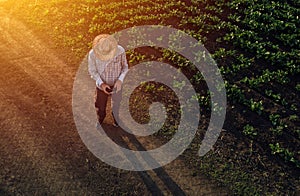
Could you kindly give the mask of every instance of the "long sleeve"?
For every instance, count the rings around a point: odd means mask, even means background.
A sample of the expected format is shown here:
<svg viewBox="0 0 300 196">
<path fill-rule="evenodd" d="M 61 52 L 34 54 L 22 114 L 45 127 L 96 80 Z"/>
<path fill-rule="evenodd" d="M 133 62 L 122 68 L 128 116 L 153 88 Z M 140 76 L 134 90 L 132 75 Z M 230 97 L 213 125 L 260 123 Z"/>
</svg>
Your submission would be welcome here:
<svg viewBox="0 0 300 196">
<path fill-rule="evenodd" d="M 96 65 L 96 58 L 94 53 L 92 49 L 89 53 L 88 58 L 88 68 L 89 74 L 92 76 L 90 77 L 96 81 L 96 86 L 99 87 L 100 87 L 103 82 L 101 78 L 99 73 L 98 72 Z"/>
<path fill-rule="evenodd" d="M 126 55 L 125 50 L 122 54 L 121 58 L 121 62 L 122 68 L 121 73 L 118 79 L 123 82 L 124 78 L 125 78 L 126 74 L 128 71 L 128 65 L 126 57 Z"/>
</svg>

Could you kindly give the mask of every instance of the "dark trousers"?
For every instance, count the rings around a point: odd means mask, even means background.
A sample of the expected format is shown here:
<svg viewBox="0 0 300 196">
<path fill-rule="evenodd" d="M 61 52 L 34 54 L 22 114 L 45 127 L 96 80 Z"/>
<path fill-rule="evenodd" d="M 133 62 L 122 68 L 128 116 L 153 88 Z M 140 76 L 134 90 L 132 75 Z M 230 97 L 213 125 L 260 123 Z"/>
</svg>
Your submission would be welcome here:
<svg viewBox="0 0 300 196">
<path fill-rule="evenodd" d="M 95 106 L 98 120 L 100 124 L 102 124 L 104 119 L 106 116 L 106 110 L 107 102 L 109 95 L 108 95 L 98 88 L 96 88 L 95 97 Z M 112 96 L 112 110 L 114 113 L 112 112 L 112 113 L 115 123 L 118 121 L 119 117 L 118 113 L 119 113 L 120 104 L 122 97 L 122 90 L 120 90 L 120 91 Z M 111 88 L 113 88 L 112 86 Z"/>
</svg>

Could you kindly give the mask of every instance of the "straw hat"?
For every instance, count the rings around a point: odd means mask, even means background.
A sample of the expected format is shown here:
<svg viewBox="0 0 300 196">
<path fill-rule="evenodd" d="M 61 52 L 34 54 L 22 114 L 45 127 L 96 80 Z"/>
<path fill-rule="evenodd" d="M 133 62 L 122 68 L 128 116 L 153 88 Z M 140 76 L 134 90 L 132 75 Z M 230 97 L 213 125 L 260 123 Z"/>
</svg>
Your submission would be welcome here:
<svg viewBox="0 0 300 196">
<path fill-rule="evenodd" d="M 97 36 L 96 37 L 93 41 L 93 49 L 97 58 L 98 58 L 101 60 L 106 61 L 112 59 L 116 54 L 118 46 L 118 44 L 115 38 L 112 36 L 108 34 L 101 34 Z"/>
</svg>

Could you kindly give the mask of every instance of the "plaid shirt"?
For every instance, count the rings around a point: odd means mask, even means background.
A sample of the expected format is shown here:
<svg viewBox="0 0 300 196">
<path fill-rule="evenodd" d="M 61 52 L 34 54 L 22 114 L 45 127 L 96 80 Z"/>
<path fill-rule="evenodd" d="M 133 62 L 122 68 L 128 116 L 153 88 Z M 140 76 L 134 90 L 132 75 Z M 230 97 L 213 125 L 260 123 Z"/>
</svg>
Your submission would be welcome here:
<svg viewBox="0 0 300 196">
<path fill-rule="evenodd" d="M 115 57 L 112 59 L 108 61 L 103 61 L 97 58 L 94 53 L 93 49 L 89 52 L 88 61 L 88 70 L 91 76 L 96 82 L 96 86 L 101 89 L 100 87 L 102 83 L 105 83 L 111 86 L 113 86 L 118 79 L 122 81 L 123 83 L 123 80 L 128 70 L 128 66 L 126 58 L 126 56 L 124 48 L 119 45 L 118 46 L 118 51 Z"/>
</svg>

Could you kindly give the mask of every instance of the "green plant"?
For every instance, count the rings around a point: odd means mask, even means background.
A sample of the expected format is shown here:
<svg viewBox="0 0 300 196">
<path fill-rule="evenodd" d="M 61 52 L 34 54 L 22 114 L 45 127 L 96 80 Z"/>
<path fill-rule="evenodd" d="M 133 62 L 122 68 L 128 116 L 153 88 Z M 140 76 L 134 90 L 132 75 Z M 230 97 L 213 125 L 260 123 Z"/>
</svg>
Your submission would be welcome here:
<svg viewBox="0 0 300 196">
<path fill-rule="evenodd" d="M 297 111 L 298 109 L 296 104 L 292 104 L 290 107 L 291 110 L 293 111 Z"/>
<path fill-rule="evenodd" d="M 269 118 L 273 126 L 275 126 L 279 124 L 279 121 L 281 116 L 278 114 L 271 114 L 270 113 Z"/>
<path fill-rule="evenodd" d="M 278 114 L 271 114 L 270 113 L 269 118 L 273 126 L 271 129 L 272 132 L 277 135 L 281 135 L 284 129 L 288 127 L 281 119 L 281 116 Z"/>
<path fill-rule="evenodd" d="M 289 118 L 290 121 L 295 121 L 299 119 L 299 118 L 295 113 L 294 115 L 290 115 Z"/>
<path fill-rule="evenodd" d="M 269 146 L 271 150 L 271 152 L 273 155 L 282 153 L 284 150 L 285 149 L 281 148 L 279 143 L 275 143 L 277 144 L 269 144 Z"/>
<path fill-rule="evenodd" d="M 274 155 L 279 154 L 285 161 L 294 163 L 298 168 L 300 168 L 300 164 L 299 160 L 295 159 L 294 157 L 294 153 L 285 148 L 281 147 L 279 143 L 278 142 L 274 144 L 269 144 L 270 150 L 271 148 L 271 153 Z"/>
<path fill-rule="evenodd" d="M 300 84 L 297 84 L 295 88 L 296 88 L 297 91 L 300 91 Z"/>
<path fill-rule="evenodd" d="M 276 135 L 282 135 L 284 128 L 287 128 L 287 125 L 279 125 L 275 127 L 270 128 L 272 129 L 270 130 Z"/>
<path fill-rule="evenodd" d="M 258 101 L 258 102 L 253 100 L 252 97 L 249 102 L 250 108 L 251 110 L 256 112 L 260 115 L 261 115 L 264 109 L 262 100 Z"/>
<path fill-rule="evenodd" d="M 243 133 L 247 136 L 257 136 L 258 133 L 256 131 L 254 127 L 248 124 L 244 126 L 243 129 Z"/>
<path fill-rule="evenodd" d="M 155 87 L 155 85 L 151 83 L 146 83 L 145 88 L 145 92 L 150 92 L 154 91 Z"/>
<path fill-rule="evenodd" d="M 246 99 L 244 93 L 245 92 L 241 89 L 235 84 L 232 85 L 230 84 L 226 81 L 225 80 L 225 85 L 227 92 L 228 97 L 233 101 L 233 103 L 239 102 L 240 103 L 246 103 Z"/>
<path fill-rule="evenodd" d="M 275 94 L 272 90 L 265 90 L 265 94 L 271 98 L 278 103 L 281 103 L 283 105 L 287 105 L 287 103 L 286 99 L 282 98 L 280 93 Z"/>
</svg>

